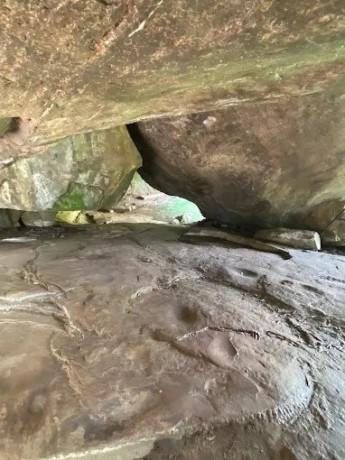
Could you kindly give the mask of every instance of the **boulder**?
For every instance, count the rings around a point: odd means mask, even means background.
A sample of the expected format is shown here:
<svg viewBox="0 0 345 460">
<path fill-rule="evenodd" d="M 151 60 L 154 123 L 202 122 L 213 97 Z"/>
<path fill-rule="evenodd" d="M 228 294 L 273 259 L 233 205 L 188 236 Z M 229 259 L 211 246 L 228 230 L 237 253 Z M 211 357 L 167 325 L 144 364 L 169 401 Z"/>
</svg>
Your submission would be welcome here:
<svg viewBox="0 0 345 460">
<path fill-rule="evenodd" d="M 32 148 L 27 156 L 16 156 L 18 150 L 11 147 L 6 161 L 0 171 L 0 207 L 28 211 L 97 209 L 101 207 L 110 207 L 114 205 L 121 199 L 132 179 L 134 173 L 141 164 L 141 159 L 124 126 L 112 129 L 86 134 L 72 136 L 40 148 Z"/>
<path fill-rule="evenodd" d="M 249 230 L 271 227 L 282 227 L 323 231 L 345 205 L 345 99 L 326 97 L 322 94 L 289 100 L 278 100 L 274 102 L 243 105 L 222 110 L 163 119 L 142 121 L 130 127 L 130 132 L 143 158 L 142 175 L 152 186 L 168 194 L 178 195 L 196 203 L 205 217 Z"/>
</svg>

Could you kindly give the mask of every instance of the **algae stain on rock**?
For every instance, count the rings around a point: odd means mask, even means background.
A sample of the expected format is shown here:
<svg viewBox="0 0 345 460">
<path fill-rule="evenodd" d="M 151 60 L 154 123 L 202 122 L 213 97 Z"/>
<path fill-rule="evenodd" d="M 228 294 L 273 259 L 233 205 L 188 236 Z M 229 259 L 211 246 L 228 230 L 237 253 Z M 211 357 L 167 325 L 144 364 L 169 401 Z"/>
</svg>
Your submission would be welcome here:
<svg viewBox="0 0 345 460">
<path fill-rule="evenodd" d="M 132 179 L 134 173 L 142 164 L 141 158 L 125 127 L 120 127 L 101 131 L 68 137 L 57 142 L 37 149 L 33 147 L 29 157 L 21 157 L 3 167 L 0 172 L 0 208 L 16 209 L 25 211 L 66 210 L 86 210 L 98 209 L 105 206 L 113 206 L 121 199 Z"/>
<path fill-rule="evenodd" d="M 85 206 L 83 194 L 75 190 L 72 190 L 67 192 L 60 197 L 56 202 L 54 208 L 59 211 L 68 210 L 74 211 L 72 210 L 85 210 L 88 208 Z"/>
</svg>

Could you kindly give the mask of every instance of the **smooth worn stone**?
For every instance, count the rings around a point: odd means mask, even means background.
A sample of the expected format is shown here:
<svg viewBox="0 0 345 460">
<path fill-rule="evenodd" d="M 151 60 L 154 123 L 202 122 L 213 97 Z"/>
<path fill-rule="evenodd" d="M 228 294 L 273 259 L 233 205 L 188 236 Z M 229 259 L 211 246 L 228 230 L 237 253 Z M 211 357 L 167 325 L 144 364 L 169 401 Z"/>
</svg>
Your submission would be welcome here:
<svg viewBox="0 0 345 460">
<path fill-rule="evenodd" d="M 279 99 L 274 102 L 243 105 L 222 110 L 191 115 L 142 121 L 130 127 L 130 132 L 143 158 L 142 175 L 152 186 L 166 193 L 181 196 L 196 203 L 205 217 L 228 224 L 235 230 L 253 230 L 281 227 L 323 231 L 345 205 L 345 99 L 325 97 L 322 93 L 288 101 Z"/>
<path fill-rule="evenodd" d="M 131 181 L 134 173 L 141 164 L 141 159 L 125 127 L 118 127 L 113 129 L 69 137 L 39 149 L 34 149 L 34 154 L 22 157 L 18 154 L 21 150 L 11 150 L 6 162 L 0 170 L 0 207 L 28 211 L 69 210 L 95 209 L 114 206 L 122 197 Z"/>
<path fill-rule="evenodd" d="M 177 1 L 157 0 L 1 0 L 0 5 L 0 94 L 1 100 L 0 117 L 19 117 L 26 122 L 32 120 L 34 128 L 28 138 L 28 144 L 43 145 L 69 135 L 122 125 L 143 118 L 209 110 L 259 100 L 274 101 L 278 98 L 300 98 L 315 92 L 330 91 L 332 95 L 345 94 L 344 0 L 304 0 L 257 0 L 181 0 Z M 210 117 L 206 123 L 210 126 L 213 122 Z"/>
<path fill-rule="evenodd" d="M 280 244 L 293 247 L 298 249 L 302 249 L 321 250 L 321 240 L 320 235 L 316 232 L 305 230 L 301 230 L 282 228 L 278 228 L 274 229 L 266 229 L 255 232 L 254 238 L 262 240 L 269 241 Z"/>
<path fill-rule="evenodd" d="M 212 245 L 200 240 L 192 245 L 177 239 L 186 231 L 179 226 L 121 224 L 113 226 L 22 229 L 18 237 L 6 231 L 0 235 L 0 389 L 1 460 L 61 460 L 75 458 L 105 460 L 229 459 L 240 460 L 345 458 L 344 272 L 345 260 L 343 256 L 290 249 L 292 258 L 284 260 L 276 254 L 239 247 L 225 247 L 220 240 Z"/>
<path fill-rule="evenodd" d="M 255 249 L 259 251 L 270 252 L 280 255 L 283 259 L 287 260 L 291 258 L 289 251 L 275 246 L 274 245 L 261 242 L 254 239 L 237 234 L 212 228 L 194 228 L 186 233 L 182 237 L 183 241 L 189 241 L 195 239 L 203 239 L 201 238 L 220 240 L 244 247 Z"/>
</svg>

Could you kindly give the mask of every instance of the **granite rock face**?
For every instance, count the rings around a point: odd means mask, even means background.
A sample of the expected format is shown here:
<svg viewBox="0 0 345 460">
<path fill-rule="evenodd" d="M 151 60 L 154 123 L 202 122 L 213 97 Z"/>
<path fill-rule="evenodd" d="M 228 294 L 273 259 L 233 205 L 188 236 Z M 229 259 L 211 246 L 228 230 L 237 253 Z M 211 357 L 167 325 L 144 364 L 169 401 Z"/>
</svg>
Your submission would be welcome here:
<svg viewBox="0 0 345 460">
<path fill-rule="evenodd" d="M 345 264 L 343 256 L 290 249 L 292 258 L 285 260 L 278 255 L 225 245 L 220 242 L 202 243 L 197 236 L 193 243 L 180 242 L 184 230 L 179 227 L 128 225 L 97 227 L 40 229 L 0 235 L 0 369 L 0 456 L 2 460 L 86 458 L 94 460 L 171 459 L 193 460 L 212 459 L 341 459 L 345 458 L 344 274 Z"/>
<path fill-rule="evenodd" d="M 16 149 L 12 146 L 7 152 L 8 156 L 3 162 L 0 172 L 0 208 L 4 208 L 31 211 L 97 209 L 103 207 L 110 207 L 116 204 L 124 194 L 136 170 L 141 164 L 141 159 L 125 127 L 119 127 L 111 129 L 87 134 L 72 136 L 39 148 L 34 148 L 25 156 L 16 155 L 21 148 Z"/>
<path fill-rule="evenodd" d="M 155 120 L 141 121 L 129 129 L 143 158 L 142 176 L 154 187 L 166 193 L 182 196 L 196 203 L 205 217 L 244 228 L 284 227 L 317 230 L 323 231 L 345 206 L 345 100 L 341 98 L 334 99 L 320 94 L 290 100 L 233 107 L 223 110 Z"/>
</svg>

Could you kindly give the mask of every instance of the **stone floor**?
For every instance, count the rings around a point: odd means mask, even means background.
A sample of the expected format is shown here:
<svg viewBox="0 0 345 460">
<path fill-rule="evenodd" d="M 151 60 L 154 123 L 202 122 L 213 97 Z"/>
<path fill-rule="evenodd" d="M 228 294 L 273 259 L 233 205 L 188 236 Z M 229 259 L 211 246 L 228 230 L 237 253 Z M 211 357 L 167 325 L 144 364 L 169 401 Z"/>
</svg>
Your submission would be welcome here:
<svg viewBox="0 0 345 460">
<path fill-rule="evenodd" d="M 179 240 L 187 228 L 167 225 L 122 224 L 117 225 L 20 230 L 0 234 L 0 456 L 2 460 L 71 459 L 75 458 L 124 460 L 141 459 L 217 460 L 226 459 L 345 459 L 345 306 L 345 259 L 342 255 L 289 249 L 292 259 L 284 260 L 278 255 L 196 238 L 188 243 Z"/>
</svg>

